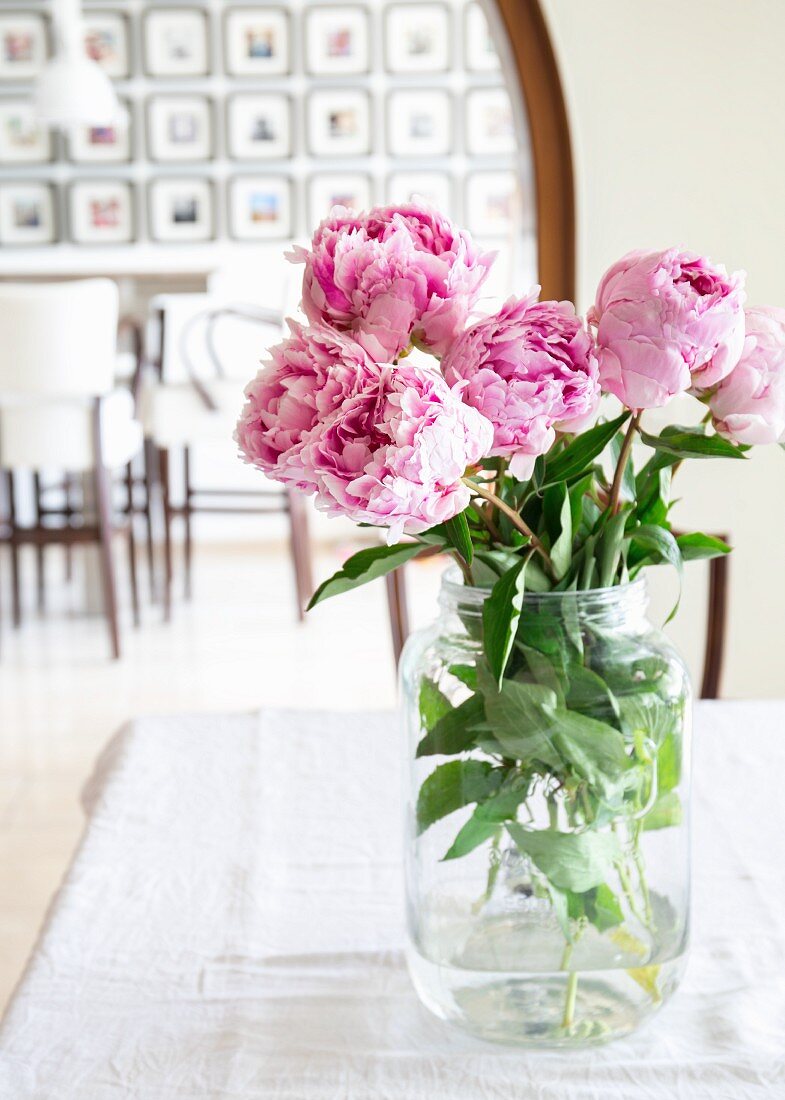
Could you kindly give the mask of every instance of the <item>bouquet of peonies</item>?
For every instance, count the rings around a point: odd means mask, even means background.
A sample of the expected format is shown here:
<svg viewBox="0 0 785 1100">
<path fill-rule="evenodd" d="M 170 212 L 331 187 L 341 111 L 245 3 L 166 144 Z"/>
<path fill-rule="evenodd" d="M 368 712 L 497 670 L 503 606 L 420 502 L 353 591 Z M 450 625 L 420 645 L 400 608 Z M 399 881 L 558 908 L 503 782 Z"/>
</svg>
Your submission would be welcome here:
<svg viewBox="0 0 785 1100">
<path fill-rule="evenodd" d="M 584 930 L 614 934 L 633 959 L 658 959 L 656 907 L 643 870 L 642 836 L 681 823 L 679 780 L 687 722 L 687 696 L 675 689 L 662 653 L 615 647 L 601 627 L 574 617 L 579 594 L 628 584 L 647 566 L 724 555 L 730 547 L 706 533 L 675 534 L 669 521 L 671 478 L 685 459 L 743 459 L 750 446 L 785 438 L 785 310 L 744 307 L 744 279 L 693 253 L 674 249 L 628 254 L 606 271 L 585 321 L 570 302 L 538 301 L 538 288 L 489 316 L 472 316 L 493 259 L 436 211 L 416 204 L 357 215 L 338 207 L 292 259 L 304 265 L 303 305 L 308 327 L 290 321 L 291 335 L 271 351 L 269 361 L 249 387 L 236 436 L 243 458 L 271 477 L 315 496 L 318 509 L 388 530 L 387 544 L 360 551 L 316 591 L 312 604 L 386 574 L 422 552 L 452 554 L 468 587 L 486 589 L 479 630 L 467 619 L 480 656 L 418 675 L 417 760 L 440 759 L 419 785 L 415 828 L 422 835 L 458 809 L 476 808 L 439 857 L 450 862 L 505 837 L 530 862 L 526 890 L 551 904 L 567 943 L 563 967 Z M 706 410 L 699 426 L 669 425 L 654 435 L 642 425 L 642 414 L 689 392 Z M 659 1003 L 658 966 L 627 961 L 628 973 Z M 570 975 L 563 1026 L 572 1027 L 577 977 Z M 531 596 L 563 593 L 558 615 Z M 491 897 L 499 864 L 492 861 L 485 900 Z M 611 407 L 599 416 L 604 393 Z M 661 907 L 660 928 L 671 919 Z"/>
</svg>

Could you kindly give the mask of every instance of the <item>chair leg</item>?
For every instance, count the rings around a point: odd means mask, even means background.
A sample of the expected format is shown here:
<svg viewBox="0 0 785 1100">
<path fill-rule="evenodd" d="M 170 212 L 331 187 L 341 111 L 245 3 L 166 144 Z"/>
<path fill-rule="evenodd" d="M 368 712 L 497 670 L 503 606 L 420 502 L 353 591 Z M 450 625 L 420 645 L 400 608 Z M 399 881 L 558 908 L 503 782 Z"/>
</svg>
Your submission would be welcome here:
<svg viewBox="0 0 785 1100">
<path fill-rule="evenodd" d="M 192 504 L 191 463 L 190 448 L 186 446 L 183 450 L 184 494 L 183 512 L 184 518 L 184 598 L 190 601 L 192 593 Z"/>
<path fill-rule="evenodd" d="M 19 546 L 17 539 L 18 532 L 16 518 L 15 478 L 14 471 L 8 470 L 5 474 L 7 496 L 8 500 L 8 517 L 10 529 L 11 582 L 12 590 L 12 621 L 15 628 L 21 626 L 21 602 Z"/>
<path fill-rule="evenodd" d="M 144 446 L 144 465 L 145 499 L 144 509 L 146 528 L 146 548 L 151 601 L 155 602 L 157 598 L 155 555 L 152 515 L 152 502 L 154 498 L 156 486 L 155 482 L 156 462 L 155 447 L 152 440 L 146 439 Z"/>
<path fill-rule="evenodd" d="M 172 517 L 171 511 L 169 475 L 169 453 L 167 449 L 159 449 L 159 471 L 162 495 L 164 528 L 164 555 L 165 559 L 164 580 L 164 618 L 167 623 L 171 618 L 171 594 L 173 570 L 172 563 L 171 523 Z"/>
<path fill-rule="evenodd" d="M 126 469 L 127 508 L 128 522 L 128 549 L 130 584 L 134 625 L 138 627 L 140 623 L 140 610 L 138 584 L 135 530 L 133 462 L 129 462 Z"/>
<path fill-rule="evenodd" d="M 65 497 L 64 512 L 66 527 L 70 527 L 74 510 L 73 502 L 74 480 L 73 475 L 66 473 L 64 481 L 64 493 Z M 65 580 L 70 583 L 73 578 L 73 551 L 70 543 L 66 543 L 64 548 L 65 552 Z"/>
<path fill-rule="evenodd" d="M 398 665 L 403 647 L 409 633 L 408 613 L 404 567 L 400 567 L 385 576 L 389 615 L 395 662 Z"/>
<path fill-rule="evenodd" d="M 36 573 L 37 607 L 39 613 L 44 612 L 46 600 L 45 595 L 45 567 L 44 546 L 41 542 L 36 547 Z M 34 510 L 36 527 L 40 528 L 42 524 L 42 487 L 40 474 L 36 471 L 33 475 L 34 505 Z"/>
<path fill-rule="evenodd" d="M 112 535 L 113 531 L 110 476 L 103 462 L 103 456 L 101 422 L 101 402 L 98 398 L 95 403 L 93 428 L 94 448 L 94 478 L 96 505 L 99 533 L 100 562 L 106 612 L 113 658 L 118 660 L 120 653 L 119 632 L 115 574 L 112 547 Z"/>
<path fill-rule="evenodd" d="M 303 622 L 305 608 L 313 592 L 313 586 L 310 544 L 305 498 L 295 491 L 287 491 L 290 526 L 290 550 L 294 569 L 298 620 Z"/>
</svg>

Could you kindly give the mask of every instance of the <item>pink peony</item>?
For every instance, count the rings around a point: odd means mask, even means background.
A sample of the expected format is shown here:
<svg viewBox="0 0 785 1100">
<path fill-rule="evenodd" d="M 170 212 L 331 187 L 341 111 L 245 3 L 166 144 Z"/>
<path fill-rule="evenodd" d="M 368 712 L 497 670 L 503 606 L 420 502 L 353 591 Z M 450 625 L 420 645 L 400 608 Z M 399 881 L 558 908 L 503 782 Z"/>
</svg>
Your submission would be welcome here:
<svg viewBox="0 0 785 1100">
<path fill-rule="evenodd" d="M 322 325 L 308 329 L 290 320 L 291 336 L 270 350 L 270 359 L 245 390 L 246 402 L 242 410 L 234 437 L 245 461 L 279 480 L 293 480 L 303 488 L 314 487 L 302 481 L 302 467 L 293 463 L 307 435 L 375 373 L 375 366 L 361 347 L 346 336 Z"/>
<path fill-rule="evenodd" d="M 514 476 L 524 479 L 530 477 L 535 457 L 546 452 L 555 440 L 555 429 L 578 430 L 596 411 L 600 397 L 597 366 L 589 336 L 570 302 L 536 301 L 540 288 L 535 288 L 524 300 L 510 299 L 496 315 L 482 320 L 466 331 L 453 345 L 441 364 L 449 385 L 463 385 L 462 398 L 491 421 L 494 433 L 491 455 L 511 457 L 510 469 Z"/>
<path fill-rule="evenodd" d="M 718 383 L 734 368 L 741 354 L 744 337 L 744 273 L 728 276 L 724 268 L 696 254 L 672 249 L 659 252 L 632 251 L 611 267 L 602 278 L 589 320 L 596 325 L 600 375 L 602 386 L 633 410 L 663 406 L 674 395 L 687 390 L 700 394 Z"/>
<path fill-rule="evenodd" d="M 754 307 L 746 310 L 746 336 L 741 359 L 730 374 L 723 379 L 709 398 L 715 428 L 720 435 L 742 444 L 770 444 L 785 440 L 785 309 L 774 307 Z"/>
<path fill-rule="evenodd" d="M 423 205 L 413 204 L 403 207 L 378 207 L 361 216 L 337 206 L 317 229 L 310 250 L 295 247 L 289 258 L 305 264 L 302 306 L 311 323 L 323 322 L 350 333 L 377 362 L 391 362 L 408 349 L 413 339 L 437 356 L 443 354 L 457 334 L 463 330 L 494 257 L 477 249 L 468 236 L 440 214 Z"/>
<path fill-rule="evenodd" d="M 389 541 L 396 541 L 403 532 L 416 534 L 454 517 L 468 506 L 470 493 L 461 481 L 466 469 L 488 454 L 492 436 L 491 426 L 479 413 L 463 404 L 437 371 L 409 364 L 377 367 L 372 379 L 365 378 L 354 396 L 349 396 L 335 413 L 313 432 L 296 460 L 304 467 L 302 481 L 318 483 L 317 506 L 331 515 L 347 515 L 351 520 L 390 527 Z"/>
</svg>

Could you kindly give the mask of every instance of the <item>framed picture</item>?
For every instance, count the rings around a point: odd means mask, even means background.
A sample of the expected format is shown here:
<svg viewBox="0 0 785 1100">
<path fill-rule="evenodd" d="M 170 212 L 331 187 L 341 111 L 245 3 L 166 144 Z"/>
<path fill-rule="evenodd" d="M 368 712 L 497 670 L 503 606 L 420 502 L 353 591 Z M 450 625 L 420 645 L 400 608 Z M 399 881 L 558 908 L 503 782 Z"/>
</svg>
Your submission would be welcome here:
<svg viewBox="0 0 785 1100">
<path fill-rule="evenodd" d="M 305 46 L 306 68 L 309 73 L 316 75 L 344 75 L 365 73 L 370 70 L 369 14 L 367 9 L 356 5 L 336 5 L 312 8 L 307 11 L 305 26 Z"/>
<path fill-rule="evenodd" d="M 368 93 L 359 89 L 319 89 L 310 94 L 307 107 L 308 141 L 310 152 L 315 156 L 334 157 L 367 155 L 371 149 L 370 102 Z"/>
<path fill-rule="evenodd" d="M 209 159 L 213 154 L 212 117 L 211 102 L 203 95 L 186 95 L 176 96 L 162 95 L 149 98 L 147 109 L 147 134 L 149 155 L 152 160 L 163 162 L 191 162 Z"/>
<path fill-rule="evenodd" d="M 486 15 L 479 3 L 473 2 L 467 6 L 465 14 L 465 65 L 471 72 L 492 72 L 500 69 L 500 59 Z"/>
<path fill-rule="evenodd" d="M 112 79 L 126 79 L 131 72 L 128 19 L 123 13 L 87 10 L 84 14 L 85 38 L 85 52 L 90 59 L 97 62 Z"/>
<path fill-rule="evenodd" d="M 454 204 L 451 178 L 444 172 L 418 172 L 397 172 L 390 175 L 387 186 L 387 202 L 393 204 L 403 204 L 418 198 L 451 217 L 454 213 L 453 208 Z"/>
<path fill-rule="evenodd" d="M 72 241 L 82 244 L 115 244 L 132 242 L 134 235 L 133 197 L 132 185 L 128 181 L 104 180 L 80 180 L 71 184 L 69 195 L 70 229 Z"/>
<path fill-rule="evenodd" d="M 453 146 L 452 98 L 447 91 L 440 89 L 407 89 L 390 92 L 388 103 L 388 151 L 392 156 L 408 157 L 432 157 L 450 154 Z"/>
<path fill-rule="evenodd" d="M 231 8 L 226 14 L 224 30 L 225 38 L 225 58 L 227 71 L 233 75 L 266 76 L 287 74 L 290 69 L 289 14 L 282 8 L 270 7 Z"/>
<path fill-rule="evenodd" d="M 56 239 L 56 222 L 53 190 L 47 183 L 17 181 L 0 184 L 0 243 L 9 246 L 51 245 Z"/>
<path fill-rule="evenodd" d="M 261 160 L 288 157 L 292 151 L 291 128 L 291 103 L 287 95 L 274 93 L 237 93 L 227 100 L 227 145 L 229 156 L 238 160 Z"/>
<path fill-rule="evenodd" d="M 47 58 L 47 29 L 44 16 L 40 14 L 13 11 L 0 13 L 0 80 L 28 80 L 37 76 Z"/>
<path fill-rule="evenodd" d="M 481 236 L 508 236 L 521 221 L 519 184 L 516 173 L 511 171 L 481 171 L 470 174 L 466 182 L 466 203 L 465 218 L 472 233 Z"/>
<path fill-rule="evenodd" d="M 444 3 L 413 2 L 391 5 L 386 13 L 385 36 L 385 61 L 387 69 L 393 73 L 435 73 L 447 71 L 450 67 L 452 42 L 451 29 L 451 12 Z"/>
<path fill-rule="evenodd" d="M 52 158 L 52 140 L 49 130 L 38 122 L 32 102 L 28 99 L 0 99 L 0 164 L 32 164 L 49 162 Z"/>
<path fill-rule="evenodd" d="M 292 234 L 292 189 L 290 180 L 282 176 L 260 176 L 236 177 L 231 181 L 228 194 L 229 210 L 228 209 L 230 234 L 238 240 L 256 240 L 289 238 Z"/>
<path fill-rule="evenodd" d="M 308 200 L 308 227 L 309 231 L 316 227 L 329 213 L 334 206 L 342 206 L 359 211 L 368 209 L 373 205 L 371 177 L 364 173 L 327 173 L 314 176 L 310 181 Z"/>
<path fill-rule="evenodd" d="M 132 156 L 132 139 L 133 125 L 131 104 L 126 102 L 123 106 L 126 113 L 126 121 L 122 124 L 115 123 L 107 126 L 75 126 L 70 128 L 68 134 L 68 144 L 69 158 L 72 162 L 80 164 L 125 163 L 130 161 Z"/>
<path fill-rule="evenodd" d="M 207 19 L 206 12 L 199 8 L 156 8 L 148 9 L 145 15 L 143 32 L 146 69 L 149 75 L 179 77 L 207 75 L 210 70 Z"/>
<path fill-rule="evenodd" d="M 480 155 L 509 155 L 516 151 L 516 138 L 511 99 L 505 88 L 483 88 L 470 90 L 467 94 L 465 115 L 466 131 L 466 148 L 468 153 Z"/>
<path fill-rule="evenodd" d="M 154 240 L 167 243 L 208 241 L 214 237 L 215 227 L 213 190 L 210 180 L 198 178 L 181 179 L 161 178 L 149 183 L 149 203 L 150 235 Z"/>
</svg>

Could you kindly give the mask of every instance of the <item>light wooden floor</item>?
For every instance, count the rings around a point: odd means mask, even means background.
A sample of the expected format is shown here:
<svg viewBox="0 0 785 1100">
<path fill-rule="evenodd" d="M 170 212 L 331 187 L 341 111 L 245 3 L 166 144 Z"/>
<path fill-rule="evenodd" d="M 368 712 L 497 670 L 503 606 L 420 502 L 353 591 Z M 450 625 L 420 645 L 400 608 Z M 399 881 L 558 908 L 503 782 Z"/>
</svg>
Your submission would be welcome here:
<svg viewBox="0 0 785 1100">
<path fill-rule="evenodd" d="M 193 603 L 177 603 L 172 624 L 162 624 L 159 609 L 147 605 L 141 629 L 124 628 L 125 658 L 117 664 L 108 660 L 104 621 L 81 615 L 79 584 L 67 589 L 62 582 L 62 560 L 55 550 L 50 558 L 51 607 L 44 618 L 29 609 L 22 630 L 13 633 L 7 621 L 8 597 L 3 590 L 0 666 L 0 1009 L 4 1005 L 22 971 L 51 898 L 69 862 L 84 822 L 78 796 L 99 751 L 122 722 L 137 714 L 201 710 L 247 710 L 264 704 L 343 709 L 395 706 L 395 683 L 382 582 L 323 604 L 301 626 L 295 621 L 290 566 L 282 548 L 206 547 L 198 550 Z M 428 562 L 410 569 L 414 619 L 425 620 L 433 616 L 440 565 Z M 315 564 L 317 583 L 336 569 L 353 546 L 321 551 Z"/>
</svg>

